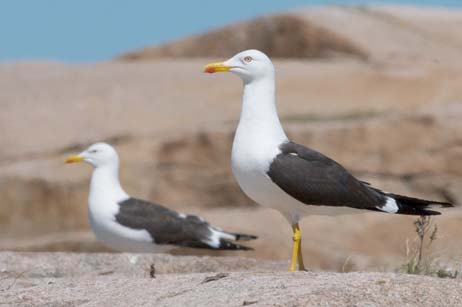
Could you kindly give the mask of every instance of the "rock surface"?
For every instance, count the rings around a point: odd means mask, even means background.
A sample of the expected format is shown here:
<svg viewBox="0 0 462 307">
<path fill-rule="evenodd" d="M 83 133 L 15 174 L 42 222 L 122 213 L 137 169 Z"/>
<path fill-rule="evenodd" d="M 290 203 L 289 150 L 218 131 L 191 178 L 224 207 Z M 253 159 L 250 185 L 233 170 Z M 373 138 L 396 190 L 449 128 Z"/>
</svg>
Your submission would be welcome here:
<svg viewBox="0 0 462 307">
<path fill-rule="evenodd" d="M 376 64 L 393 63 L 407 66 L 411 62 L 425 62 L 436 67 L 442 63 L 449 64 L 456 62 L 459 57 L 462 40 L 462 35 L 456 30 L 462 26 L 462 14 L 460 10 L 429 7 L 360 5 L 354 6 L 326 5 L 261 17 L 242 23 L 230 25 L 213 31 L 182 39 L 162 45 L 149 47 L 127 53 L 119 57 L 121 60 L 140 61 L 172 57 L 227 57 L 241 50 L 254 48 L 262 50 L 272 57 L 287 58 L 325 59 L 334 57 L 353 58 Z"/>
<path fill-rule="evenodd" d="M 361 272 L 351 273 L 307 272 L 285 273 L 283 263 L 259 261 L 244 258 L 176 257 L 168 255 L 108 254 L 0 253 L 0 296 L 2 304 L 18 306 L 246 306 L 434 306 L 457 306 L 462 304 L 462 281 L 458 279 L 445 279 L 387 273 Z"/>
<path fill-rule="evenodd" d="M 272 57 L 287 58 L 328 58 L 338 54 L 361 59 L 367 59 L 367 54 L 352 43 L 331 31 L 313 24 L 308 20 L 294 14 L 282 14 L 278 15 L 261 17 L 247 22 L 229 26 L 204 34 L 191 37 L 159 46 L 149 47 L 139 51 L 135 51 L 122 55 L 119 59 L 130 61 L 149 60 L 168 57 L 172 58 L 181 57 L 225 57 L 246 49 L 260 49 Z"/>
</svg>

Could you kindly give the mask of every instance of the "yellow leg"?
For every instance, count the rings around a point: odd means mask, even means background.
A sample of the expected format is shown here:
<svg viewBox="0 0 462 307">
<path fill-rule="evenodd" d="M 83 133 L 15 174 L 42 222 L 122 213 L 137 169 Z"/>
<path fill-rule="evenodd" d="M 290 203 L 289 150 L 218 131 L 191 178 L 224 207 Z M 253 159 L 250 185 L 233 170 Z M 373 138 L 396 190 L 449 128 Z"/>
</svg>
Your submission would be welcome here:
<svg viewBox="0 0 462 307">
<path fill-rule="evenodd" d="M 291 272 L 295 271 L 297 266 L 297 261 L 299 265 L 299 270 L 305 270 L 302 257 L 301 248 L 301 234 L 300 229 L 298 223 L 297 223 L 292 226 L 293 230 L 293 245 L 291 263 L 289 270 Z"/>
<path fill-rule="evenodd" d="M 300 240 L 298 254 L 298 267 L 299 271 L 306 271 L 303 260 L 302 251 L 302 244 L 301 237 L 300 235 Z"/>
</svg>

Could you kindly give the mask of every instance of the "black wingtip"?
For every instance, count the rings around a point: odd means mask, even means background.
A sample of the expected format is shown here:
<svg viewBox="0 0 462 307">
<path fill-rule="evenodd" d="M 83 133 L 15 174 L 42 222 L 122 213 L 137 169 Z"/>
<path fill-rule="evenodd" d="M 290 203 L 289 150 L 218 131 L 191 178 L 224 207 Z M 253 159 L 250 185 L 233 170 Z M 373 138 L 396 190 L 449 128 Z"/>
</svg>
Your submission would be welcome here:
<svg viewBox="0 0 462 307">
<path fill-rule="evenodd" d="M 413 215 L 424 216 L 428 216 L 441 215 L 441 212 L 425 209 L 409 207 L 404 207 L 400 206 L 398 211 L 397 214 Z"/>
<path fill-rule="evenodd" d="M 439 202 L 431 201 L 431 205 L 432 204 L 440 205 L 442 209 L 443 208 L 447 208 L 456 207 L 456 205 L 448 202 Z"/>
<path fill-rule="evenodd" d="M 258 237 L 254 235 L 241 234 L 233 233 L 234 236 L 236 241 L 248 241 L 257 239 Z"/>
<path fill-rule="evenodd" d="M 442 213 L 440 212 L 428 209 L 429 208 L 447 208 L 454 207 L 454 205 L 448 202 L 435 201 L 422 199 L 400 195 L 388 193 L 387 196 L 391 197 L 397 201 L 398 207 L 399 209 L 397 213 L 399 214 L 416 215 L 424 216 L 435 215 L 439 215 Z"/>
<path fill-rule="evenodd" d="M 253 248 L 238 244 L 222 239 L 221 238 L 220 243 L 218 249 L 225 250 L 244 250 L 246 251 L 253 250 Z"/>
</svg>

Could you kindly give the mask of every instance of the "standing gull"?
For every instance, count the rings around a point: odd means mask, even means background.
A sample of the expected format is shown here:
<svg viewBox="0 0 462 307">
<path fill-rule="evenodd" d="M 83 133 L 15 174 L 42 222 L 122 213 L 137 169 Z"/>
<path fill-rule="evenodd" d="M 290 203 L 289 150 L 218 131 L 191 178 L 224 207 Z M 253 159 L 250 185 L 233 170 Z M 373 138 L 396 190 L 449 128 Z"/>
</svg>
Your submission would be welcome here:
<svg viewBox="0 0 462 307">
<path fill-rule="evenodd" d="M 251 235 L 239 234 L 226 232 L 210 224 L 198 216 L 181 214 L 159 205 L 131 197 L 122 188 L 119 181 L 119 156 L 113 147 L 105 143 L 96 143 L 78 155 L 67 158 L 66 163 L 84 161 L 94 166 L 94 170 L 92 176 L 88 201 L 89 209 L 89 221 L 96 236 L 102 243 L 114 250 L 129 252 L 165 252 L 176 246 L 213 249 L 248 250 L 252 248 L 233 243 L 232 240 L 252 240 L 257 238 Z"/>
<path fill-rule="evenodd" d="M 334 215 L 362 210 L 369 210 L 397 214 L 420 215 L 436 215 L 440 212 L 428 210 L 431 205 L 437 205 L 441 207 L 452 207 L 450 203 L 425 200 L 384 192 L 354 177 L 338 163 L 316 151 L 293 142 L 288 139 L 280 123 L 275 104 L 275 72 L 271 60 L 263 53 L 257 50 L 246 50 L 224 62 L 207 64 L 204 68 L 204 72 L 210 73 L 231 71 L 242 79 L 244 85 L 241 115 L 233 143 L 231 161 L 233 173 L 242 190 L 257 203 L 280 211 L 293 226 L 293 245 L 290 271 L 296 271 L 297 261 L 299 270 L 304 270 L 301 248 L 301 234 L 298 221 L 306 215 Z"/>
</svg>

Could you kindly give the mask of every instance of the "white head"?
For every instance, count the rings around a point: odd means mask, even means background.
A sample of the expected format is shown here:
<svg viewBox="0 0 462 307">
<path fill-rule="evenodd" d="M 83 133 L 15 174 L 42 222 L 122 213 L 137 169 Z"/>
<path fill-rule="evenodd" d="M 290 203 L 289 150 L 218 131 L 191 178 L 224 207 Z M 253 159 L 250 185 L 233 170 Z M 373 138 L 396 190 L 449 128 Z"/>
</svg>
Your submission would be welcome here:
<svg viewBox="0 0 462 307">
<path fill-rule="evenodd" d="M 114 148 L 110 145 L 106 143 L 95 143 L 77 155 L 71 156 L 66 159 L 66 163 L 72 163 L 77 162 L 84 161 L 92 165 L 96 168 L 104 166 L 113 166 L 117 167 L 119 163 L 118 155 Z"/>
<path fill-rule="evenodd" d="M 204 72 L 210 73 L 221 72 L 225 72 L 229 71 L 239 76 L 245 84 L 258 80 L 270 77 L 274 78 L 274 67 L 270 59 L 263 52 L 252 49 L 250 50 L 242 51 L 224 62 L 211 63 L 204 67 Z"/>
</svg>

